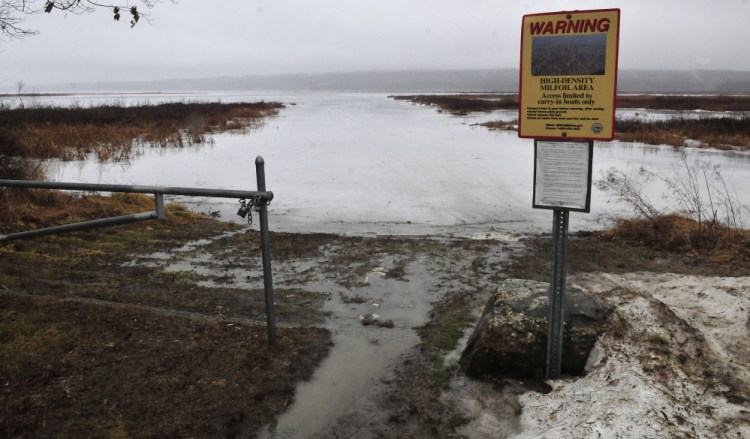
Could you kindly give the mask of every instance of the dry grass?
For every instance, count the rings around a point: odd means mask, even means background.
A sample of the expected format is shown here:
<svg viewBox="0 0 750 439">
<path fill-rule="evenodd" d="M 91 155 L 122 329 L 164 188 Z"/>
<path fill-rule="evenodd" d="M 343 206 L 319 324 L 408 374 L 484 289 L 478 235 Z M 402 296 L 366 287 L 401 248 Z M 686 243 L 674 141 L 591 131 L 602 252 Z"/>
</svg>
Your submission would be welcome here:
<svg viewBox="0 0 750 439">
<path fill-rule="evenodd" d="M 694 119 L 678 117 L 665 121 L 647 121 L 627 119 L 618 119 L 616 123 L 616 138 L 622 141 L 661 145 L 684 146 L 687 139 L 700 141 L 701 146 L 724 150 L 735 149 L 750 150 L 750 117 L 734 117 Z M 635 108 L 684 111 L 697 110 L 728 112 L 750 112 L 750 96 L 698 95 L 687 96 L 679 95 L 619 95 L 617 99 L 617 108 Z M 498 94 L 461 94 L 459 95 L 425 95 L 391 96 L 393 99 L 410 101 L 416 104 L 434 106 L 443 111 L 456 115 L 464 115 L 474 112 L 488 112 L 500 109 L 517 109 L 519 104 L 518 95 Z M 493 130 L 517 130 L 517 121 L 491 121 L 478 124 Z"/>
<path fill-rule="evenodd" d="M 172 103 L 126 107 L 108 105 L 83 108 L 39 107 L 6 109 L 0 109 L 0 144 L 4 151 L 13 151 L 13 155 L 41 159 L 57 158 L 64 160 L 84 159 L 92 154 L 100 161 L 116 161 L 129 159 L 140 146 L 182 147 L 207 142 L 209 133 L 259 126 L 263 118 L 276 114 L 283 105 L 279 103 Z"/>
<path fill-rule="evenodd" d="M 689 119 L 680 117 L 676 117 L 667 120 L 659 121 L 646 121 L 635 119 L 618 119 L 616 123 L 616 138 L 621 141 L 638 142 L 650 144 L 663 144 L 682 147 L 687 139 L 698 140 L 702 146 L 725 150 L 736 149 L 750 149 L 750 117 L 733 118 L 729 117 L 715 118 Z"/>
<path fill-rule="evenodd" d="M 459 95 L 414 95 L 390 96 L 396 100 L 407 100 L 420 105 L 436 106 L 441 111 L 445 111 L 455 115 L 466 115 L 471 112 L 487 112 L 500 109 L 511 109 L 518 108 L 518 98 L 514 95 L 498 95 L 476 94 L 463 94 Z"/>
<path fill-rule="evenodd" d="M 615 227 L 598 234 L 599 238 L 606 241 L 626 243 L 630 245 L 648 246 L 655 249 L 698 257 L 705 262 L 717 264 L 730 264 L 734 262 L 745 262 L 750 261 L 750 231 L 734 229 L 709 222 L 700 223 L 694 220 L 677 215 L 665 215 L 650 219 L 626 219 L 619 221 Z"/>
<path fill-rule="evenodd" d="M 699 109 L 709 111 L 717 111 L 721 112 L 730 111 L 750 111 L 750 96 L 742 95 L 661 95 L 656 96 L 652 95 L 618 95 L 616 102 L 618 108 L 668 109 L 681 111 L 688 110 L 695 110 Z"/>
<path fill-rule="evenodd" d="M 685 111 L 689 110 L 724 111 L 750 111 L 750 96 L 702 95 L 618 95 L 616 99 L 616 108 L 637 108 Z M 397 100 L 407 100 L 417 104 L 437 106 L 440 110 L 460 115 L 464 115 L 470 112 L 486 112 L 501 109 L 517 109 L 519 104 L 518 95 L 514 94 L 459 94 L 455 95 L 416 95 L 390 96 Z"/>
<path fill-rule="evenodd" d="M 152 196 L 138 194 L 116 193 L 108 197 L 93 195 L 76 196 L 56 191 L 16 189 L 8 196 L 0 196 L 0 233 L 9 233 L 32 229 L 48 227 L 106 217 L 126 215 L 155 210 L 155 203 Z M 178 204 L 171 204 L 166 207 L 171 218 L 179 222 L 183 218 L 188 218 L 194 215 Z"/>
<path fill-rule="evenodd" d="M 483 126 L 491 130 L 506 130 L 513 131 L 518 129 L 518 119 L 514 119 L 510 121 L 505 121 L 499 120 L 491 121 L 475 124 L 472 126 Z"/>
</svg>

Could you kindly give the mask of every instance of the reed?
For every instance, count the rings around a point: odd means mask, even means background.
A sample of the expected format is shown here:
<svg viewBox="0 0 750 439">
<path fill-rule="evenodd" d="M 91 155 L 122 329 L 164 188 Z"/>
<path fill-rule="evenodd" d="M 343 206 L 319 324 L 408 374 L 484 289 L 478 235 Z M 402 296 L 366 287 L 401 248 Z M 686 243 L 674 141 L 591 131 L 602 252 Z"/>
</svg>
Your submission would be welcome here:
<svg viewBox="0 0 750 439">
<path fill-rule="evenodd" d="M 750 96 L 744 95 L 618 95 L 616 101 L 618 108 L 668 109 L 681 111 L 702 109 L 701 110 L 722 112 L 733 111 L 750 111 Z"/>
<path fill-rule="evenodd" d="M 746 116 L 735 117 L 707 118 L 692 119 L 678 116 L 670 119 L 658 121 L 647 121 L 639 119 L 617 119 L 616 124 L 616 138 L 621 141 L 640 142 L 650 144 L 663 144 L 677 147 L 686 145 L 686 140 L 694 140 L 700 142 L 700 146 L 724 150 L 739 149 L 745 150 L 750 148 L 750 117 Z"/>
<path fill-rule="evenodd" d="M 632 95 L 617 95 L 616 100 L 616 108 L 654 109 L 684 111 L 697 110 L 724 112 L 745 112 L 750 111 L 750 96 L 746 95 Z M 470 94 L 442 95 L 409 95 L 389 96 L 396 100 L 406 100 L 417 104 L 435 106 L 444 111 L 462 115 L 471 112 L 485 112 L 500 109 L 513 109 L 518 108 L 519 102 L 517 94 L 500 93 L 474 93 Z"/>
<path fill-rule="evenodd" d="M 483 126 L 491 130 L 506 130 L 513 131 L 518 129 L 518 119 L 514 119 L 510 121 L 497 120 L 480 123 L 472 124 L 472 126 Z"/>
<path fill-rule="evenodd" d="M 603 178 L 594 183 L 598 189 L 610 195 L 613 200 L 630 207 L 638 218 L 621 220 L 609 233 L 614 237 L 633 243 L 644 244 L 670 251 L 687 251 L 725 256 L 732 255 L 750 256 L 750 233 L 746 229 L 742 219 L 749 209 L 739 201 L 737 194 L 723 177 L 719 167 L 703 160 L 688 161 L 686 153 L 682 152 L 678 163 L 673 166 L 672 173 L 654 172 L 642 167 L 636 175 L 612 168 L 602 174 Z M 659 210 L 644 194 L 641 183 L 658 182 L 665 184 L 666 190 L 662 196 L 668 207 Z"/>
<path fill-rule="evenodd" d="M 210 142 L 209 134 L 229 130 L 242 130 L 260 126 L 263 118 L 276 114 L 284 105 L 276 102 L 240 103 L 187 103 L 131 106 L 127 107 L 110 105 L 65 108 L 46 106 L 38 106 L 27 108 L 0 108 L 0 155 L 10 151 L 22 157 L 41 159 L 57 158 L 63 160 L 79 160 L 93 155 L 100 161 L 128 160 L 141 146 L 182 147 Z"/>
<path fill-rule="evenodd" d="M 466 115 L 472 112 L 487 112 L 502 109 L 514 109 L 518 108 L 518 98 L 514 95 L 461 94 L 462 95 L 412 95 L 390 96 L 396 100 L 406 100 L 421 105 L 436 106 L 441 111 L 445 111 L 455 115 Z"/>
</svg>

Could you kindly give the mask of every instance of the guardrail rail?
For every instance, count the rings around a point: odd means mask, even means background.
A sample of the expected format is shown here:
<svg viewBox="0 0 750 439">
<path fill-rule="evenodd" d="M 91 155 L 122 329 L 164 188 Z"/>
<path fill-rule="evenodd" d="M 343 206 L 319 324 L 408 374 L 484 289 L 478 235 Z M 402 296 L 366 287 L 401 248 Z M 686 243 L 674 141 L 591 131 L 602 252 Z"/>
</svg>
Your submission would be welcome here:
<svg viewBox="0 0 750 439">
<path fill-rule="evenodd" d="M 136 193 L 155 194 L 155 211 L 105 218 L 39 229 L 0 235 L 0 244 L 15 240 L 79 230 L 83 230 L 153 219 L 166 220 L 164 201 L 164 195 L 193 196 L 224 198 L 235 198 L 243 201 L 242 206 L 256 207 L 258 211 L 261 239 L 260 243 L 262 258 L 268 341 L 272 347 L 276 342 L 275 318 L 270 247 L 270 237 L 267 208 L 274 196 L 272 191 L 266 191 L 264 161 L 260 155 L 255 160 L 256 169 L 257 191 L 195 188 L 128 185 L 78 183 L 13 180 L 0 179 L 0 187 L 13 188 L 42 189 L 77 191 Z M 243 200 L 250 200 L 247 204 Z"/>
</svg>

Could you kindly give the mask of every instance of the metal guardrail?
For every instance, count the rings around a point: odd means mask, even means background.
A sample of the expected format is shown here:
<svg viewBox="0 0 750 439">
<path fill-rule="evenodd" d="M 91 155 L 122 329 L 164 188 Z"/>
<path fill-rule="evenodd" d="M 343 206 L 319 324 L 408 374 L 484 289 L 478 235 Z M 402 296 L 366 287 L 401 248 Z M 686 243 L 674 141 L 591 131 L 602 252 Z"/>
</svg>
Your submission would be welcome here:
<svg viewBox="0 0 750 439">
<path fill-rule="evenodd" d="M 268 227 L 267 206 L 273 198 L 273 193 L 266 190 L 264 164 L 263 158 L 259 156 L 255 159 L 257 184 L 257 191 L 175 187 L 77 183 L 10 180 L 0 179 L 0 187 L 12 188 L 45 189 L 77 191 L 138 193 L 155 194 L 155 211 L 100 219 L 21 232 L 0 235 L 0 244 L 14 240 L 79 230 L 84 230 L 151 219 L 166 220 L 163 195 L 195 196 L 251 200 L 248 204 L 258 209 L 260 227 L 265 299 L 268 341 L 271 346 L 275 345 L 276 339 L 273 288 L 270 249 L 270 235 Z"/>
</svg>

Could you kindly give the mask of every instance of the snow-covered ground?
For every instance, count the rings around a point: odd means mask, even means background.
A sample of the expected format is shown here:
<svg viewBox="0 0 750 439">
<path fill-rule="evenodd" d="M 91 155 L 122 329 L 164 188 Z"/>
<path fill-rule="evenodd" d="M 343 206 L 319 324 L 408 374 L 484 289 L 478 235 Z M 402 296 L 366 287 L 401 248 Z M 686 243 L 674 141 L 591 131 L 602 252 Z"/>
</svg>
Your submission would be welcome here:
<svg viewBox="0 0 750 439">
<path fill-rule="evenodd" d="M 558 438 L 750 438 L 750 277 L 722 278 L 649 273 L 633 273 L 622 275 L 598 273 L 572 276 L 569 284 L 602 296 L 615 306 L 615 328 L 600 339 L 590 359 L 586 376 L 549 381 L 553 390 L 548 394 L 533 392 L 517 393 L 512 388 L 504 392 L 482 391 L 483 384 L 461 380 L 454 388 L 453 400 L 458 401 L 472 420 L 464 429 L 472 437 L 482 438 L 511 437 L 515 439 Z"/>
</svg>

